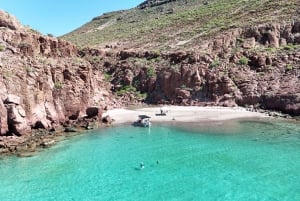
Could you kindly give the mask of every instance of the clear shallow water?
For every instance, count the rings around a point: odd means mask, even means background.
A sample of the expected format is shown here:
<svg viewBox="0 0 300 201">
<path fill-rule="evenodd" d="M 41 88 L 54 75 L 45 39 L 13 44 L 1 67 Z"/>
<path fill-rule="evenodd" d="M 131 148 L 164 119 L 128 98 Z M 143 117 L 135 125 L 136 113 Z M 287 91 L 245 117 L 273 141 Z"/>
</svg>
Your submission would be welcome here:
<svg viewBox="0 0 300 201">
<path fill-rule="evenodd" d="M 102 200 L 106 201 L 117 200 L 124 201 L 157 200 L 192 200 L 219 201 L 265 200 L 296 201 L 300 200 L 300 125 L 284 122 L 256 122 L 245 121 L 222 124 L 198 125 L 188 125 L 184 127 L 170 126 L 154 126 L 150 129 L 121 126 L 92 132 L 87 135 L 76 136 L 30 158 L 24 158 L 8 157 L 0 160 L 0 201 L 48 201 L 52 200 L 67 201 L 75 200 L 86 201 Z M 140 162 L 144 162 L 144 169 L 140 169 Z"/>
</svg>

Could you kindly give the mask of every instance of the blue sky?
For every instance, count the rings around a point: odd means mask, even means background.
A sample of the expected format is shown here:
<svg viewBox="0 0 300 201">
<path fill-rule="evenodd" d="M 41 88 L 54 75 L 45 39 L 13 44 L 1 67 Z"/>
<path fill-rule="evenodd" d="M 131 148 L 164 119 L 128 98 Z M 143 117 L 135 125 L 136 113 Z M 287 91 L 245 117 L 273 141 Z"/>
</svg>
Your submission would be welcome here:
<svg viewBox="0 0 300 201">
<path fill-rule="evenodd" d="M 4 10 L 17 17 L 22 24 L 27 25 L 35 29 L 44 34 L 52 34 L 56 36 L 60 36 L 69 32 L 75 29 L 88 22 L 93 18 L 107 12 L 119 10 L 133 8 L 145 0 L 0 0 L 0 9 Z"/>
</svg>

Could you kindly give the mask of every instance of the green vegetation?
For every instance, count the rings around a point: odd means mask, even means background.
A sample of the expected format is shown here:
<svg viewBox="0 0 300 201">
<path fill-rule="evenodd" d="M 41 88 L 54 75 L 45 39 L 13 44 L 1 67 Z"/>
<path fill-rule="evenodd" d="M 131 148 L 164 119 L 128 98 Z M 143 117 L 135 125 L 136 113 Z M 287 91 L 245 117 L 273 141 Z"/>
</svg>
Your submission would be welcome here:
<svg viewBox="0 0 300 201">
<path fill-rule="evenodd" d="M 104 77 L 105 81 L 109 82 L 111 79 L 111 75 L 107 73 L 104 73 Z"/>
<path fill-rule="evenodd" d="M 295 16 L 299 16 L 298 12 L 299 2 L 298 0 L 281 1 L 259 0 L 216 0 L 212 1 L 202 0 L 188 0 L 186 1 L 174 1 L 170 3 L 145 9 L 134 8 L 129 10 L 108 13 L 95 18 L 83 26 L 72 32 L 62 37 L 63 38 L 82 46 L 104 45 L 113 42 L 123 42 L 133 47 L 144 47 L 148 45 L 151 50 L 164 50 L 173 46 L 189 47 L 198 43 L 204 39 L 214 34 L 236 27 L 248 27 L 254 24 L 258 24 L 279 21 L 289 21 Z M 239 39 L 238 43 L 243 42 L 243 39 Z M 176 45 L 179 42 L 184 45 Z"/>
<path fill-rule="evenodd" d="M 5 46 L 1 44 L 0 45 L 0 52 L 5 50 Z"/>
<path fill-rule="evenodd" d="M 243 65 L 248 65 L 249 59 L 248 58 L 243 56 L 244 57 L 242 57 L 239 59 L 238 64 Z"/>
<path fill-rule="evenodd" d="M 297 45 L 292 44 L 288 44 L 284 46 L 283 49 L 286 50 L 293 50 L 297 48 L 299 46 Z"/>
<path fill-rule="evenodd" d="M 54 88 L 57 89 L 62 89 L 62 83 L 58 81 L 54 83 Z"/>
<path fill-rule="evenodd" d="M 26 68 L 26 72 L 29 73 L 34 72 L 34 68 L 30 66 L 27 66 Z"/>
<path fill-rule="evenodd" d="M 13 74 L 11 71 L 7 71 L 2 73 L 4 78 L 10 78 L 14 75 Z"/>
<path fill-rule="evenodd" d="M 136 88 L 130 85 L 125 85 L 127 86 L 124 86 L 115 93 L 119 96 L 126 94 L 124 93 L 132 92 L 136 92 L 137 91 Z"/>
<path fill-rule="evenodd" d="M 153 67 L 149 67 L 147 70 L 147 75 L 149 78 L 154 76 L 156 73 L 155 68 Z"/>
<path fill-rule="evenodd" d="M 138 90 L 133 86 L 131 85 L 128 85 L 124 86 L 116 92 L 117 96 L 121 96 L 127 93 L 133 93 L 137 98 L 141 99 L 145 99 L 147 97 L 147 93 L 141 93 L 140 91 L 136 91 Z"/>
<path fill-rule="evenodd" d="M 135 94 L 137 98 L 138 96 L 138 98 L 143 100 L 147 98 L 148 94 L 147 93 L 143 93 L 137 92 Z"/>
<path fill-rule="evenodd" d="M 286 69 L 289 71 L 293 69 L 293 68 L 292 64 L 287 64 Z"/>
<path fill-rule="evenodd" d="M 218 60 L 214 60 L 210 65 L 209 67 L 211 68 L 215 68 L 219 66 L 220 65 L 220 61 Z"/>
</svg>

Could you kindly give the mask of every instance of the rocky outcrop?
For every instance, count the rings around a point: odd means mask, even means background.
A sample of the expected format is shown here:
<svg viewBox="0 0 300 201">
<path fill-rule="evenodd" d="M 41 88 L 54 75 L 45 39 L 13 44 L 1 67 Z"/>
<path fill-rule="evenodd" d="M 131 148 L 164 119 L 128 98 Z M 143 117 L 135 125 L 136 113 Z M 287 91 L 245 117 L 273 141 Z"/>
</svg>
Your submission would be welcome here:
<svg viewBox="0 0 300 201">
<path fill-rule="evenodd" d="M 92 121 L 101 122 L 102 109 L 110 106 L 112 101 L 111 95 L 108 89 L 110 86 L 104 80 L 103 74 L 86 61 L 81 58 L 75 45 L 65 41 L 31 32 L 27 29 L 21 29 L 13 17 L 7 16 L 0 12 L 0 27 L 0 42 L 1 48 L 0 55 L 1 59 L 0 66 L 0 114 L 1 112 L 0 127 L 1 135 L 5 136 L 10 135 L 22 136 L 25 140 L 31 138 L 33 131 L 40 129 L 59 132 L 63 130 L 63 126 L 73 126 L 89 129 Z M 0 141 L 5 138 L 0 136 Z"/>
<path fill-rule="evenodd" d="M 145 1 L 138 5 L 138 8 L 141 9 L 145 9 L 145 8 L 157 6 L 169 3 L 173 1 L 177 1 L 175 0 L 149 0 Z"/>
<path fill-rule="evenodd" d="M 19 21 L 13 16 L 6 12 L 2 10 L 0 10 L 0 27 L 5 27 L 13 30 L 17 30 L 23 28 L 23 27 Z"/>
</svg>

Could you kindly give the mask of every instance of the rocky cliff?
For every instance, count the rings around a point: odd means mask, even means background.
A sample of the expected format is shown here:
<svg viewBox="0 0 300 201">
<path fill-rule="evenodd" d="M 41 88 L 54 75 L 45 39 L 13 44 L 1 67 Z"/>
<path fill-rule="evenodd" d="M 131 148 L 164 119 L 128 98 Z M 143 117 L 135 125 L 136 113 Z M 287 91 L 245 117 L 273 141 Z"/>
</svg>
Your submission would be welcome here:
<svg viewBox="0 0 300 201">
<path fill-rule="evenodd" d="M 86 49 L 83 54 L 85 58 L 108 75 L 113 86 L 113 91 L 121 97 L 124 102 L 131 102 L 141 95 L 147 95 L 146 102 L 156 104 L 202 105 L 241 106 L 248 106 L 279 111 L 293 115 L 300 115 L 300 22 L 293 22 L 289 23 L 280 23 L 264 24 L 243 29 L 237 28 L 221 33 L 212 39 L 208 39 L 199 44 L 201 51 L 174 51 L 170 52 L 148 51 L 132 51 L 128 50 L 118 51 L 114 49 L 107 48 L 103 50 Z"/>
<path fill-rule="evenodd" d="M 31 137 L 32 131 L 37 129 L 58 130 L 62 130 L 62 126 L 66 126 L 75 121 L 91 118 L 101 118 L 102 110 L 112 102 L 108 84 L 104 80 L 103 74 L 92 66 L 86 61 L 78 56 L 78 51 L 77 47 L 70 43 L 59 39 L 42 35 L 22 26 L 12 17 L 8 14 L 1 11 L 0 16 L 0 111 L 1 115 L 0 120 L 0 127 L 1 135 L 13 135 Z M 0 143 L 0 149 L 6 146 Z M 0 141 L 5 139 L 3 136 Z"/>
</svg>

